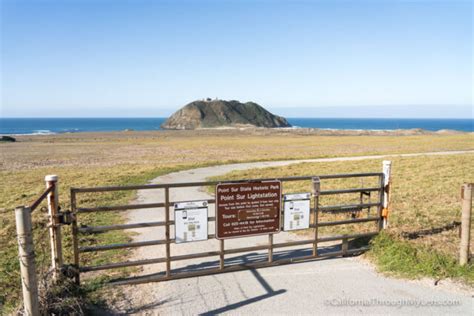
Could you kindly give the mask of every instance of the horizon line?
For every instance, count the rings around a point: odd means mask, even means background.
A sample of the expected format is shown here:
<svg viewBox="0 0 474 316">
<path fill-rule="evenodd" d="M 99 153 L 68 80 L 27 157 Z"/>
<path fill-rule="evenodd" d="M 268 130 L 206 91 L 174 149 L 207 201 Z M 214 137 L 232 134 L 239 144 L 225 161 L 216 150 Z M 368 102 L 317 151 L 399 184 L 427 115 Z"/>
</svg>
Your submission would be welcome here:
<svg viewBox="0 0 474 316">
<path fill-rule="evenodd" d="M 2 119 L 166 119 L 171 116 L 93 116 L 95 117 L 73 116 L 69 117 L 63 116 L 56 116 L 32 117 L 26 116 L 24 117 L 13 116 L 9 117 L 0 117 L 0 121 Z M 346 117 L 342 116 L 326 117 L 299 117 L 287 116 L 283 118 L 290 119 L 427 119 L 446 119 L 469 120 L 474 120 L 474 117 L 468 117 L 470 118 L 462 117 Z"/>
</svg>

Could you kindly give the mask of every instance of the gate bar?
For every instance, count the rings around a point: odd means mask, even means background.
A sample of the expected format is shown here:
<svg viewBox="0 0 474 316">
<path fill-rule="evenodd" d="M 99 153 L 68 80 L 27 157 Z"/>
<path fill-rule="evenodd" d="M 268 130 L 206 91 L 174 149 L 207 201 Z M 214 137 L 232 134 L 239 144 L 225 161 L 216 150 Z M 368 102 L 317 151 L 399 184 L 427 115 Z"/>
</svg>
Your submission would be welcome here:
<svg viewBox="0 0 474 316">
<path fill-rule="evenodd" d="M 160 202 L 162 203 L 157 203 L 135 204 L 124 205 L 108 206 L 103 206 L 88 208 L 78 208 L 77 211 L 79 213 L 98 212 L 115 211 L 123 211 L 135 209 L 157 208 L 161 208 L 165 206 L 165 203 Z"/>
<path fill-rule="evenodd" d="M 166 206 L 164 202 L 155 203 L 133 204 L 122 205 L 110 206 L 104 206 L 85 208 L 79 208 L 76 210 L 80 213 L 98 212 L 117 211 L 124 211 L 138 209 L 158 208 L 162 208 Z M 214 204 L 216 199 L 210 199 L 205 201 L 209 204 Z M 179 203 L 179 201 L 173 201 L 168 203 L 173 206 L 175 203 Z"/>
<path fill-rule="evenodd" d="M 377 221 L 382 220 L 378 217 L 368 217 L 366 218 L 360 218 L 345 220 L 336 221 L 318 222 L 318 226 L 334 226 L 348 224 L 360 223 L 373 221 Z"/>
<path fill-rule="evenodd" d="M 159 221 L 157 222 L 147 222 L 128 224 L 124 224 L 105 226 L 86 226 L 78 228 L 79 232 L 84 233 L 98 233 L 113 230 L 122 230 L 138 228 L 155 227 L 166 226 L 166 221 Z M 208 221 L 215 221 L 215 217 L 208 217 Z M 170 226 L 175 224 L 175 220 L 170 220 L 169 222 Z"/>
<path fill-rule="evenodd" d="M 313 176 L 298 176 L 296 177 L 270 178 L 250 179 L 235 181 L 237 180 L 219 181 L 191 182 L 183 183 L 155 184 L 124 186 L 112 186 L 81 188 L 71 188 L 72 191 L 85 193 L 88 192 L 102 192 L 126 190 L 133 190 L 156 189 L 174 188 L 198 186 L 208 186 L 220 184 L 242 182 L 255 182 L 276 180 L 285 181 L 298 181 L 311 180 Z M 359 173 L 347 174 L 325 175 L 317 176 L 321 179 L 331 179 L 365 177 L 374 177 L 383 175 L 383 173 L 377 172 L 372 173 Z"/>
<path fill-rule="evenodd" d="M 157 258 L 153 259 L 148 259 L 132 261 L 128 261 L 108 264 L 95 266 L 88 266 L 80 267 L 79 270 L 81 272 L 86 272 L 104 270 L 111 269 L 128 267 L 132 266 L 145 265 L 149 264 L 162 263 L 166 262 L 166 258 Z"/>
<path fill-rule="evenodd" d="M 49 194 L 51 192 L 55 189 L 53 186 L 49 186 L 51 187 L 47 187 L 47 189 L 34 201 L 29 208 L 30 208 L 31 212 L 33 212 L 41 203 Z"/>
<path fill-rule="evenodd" d="M 150 240 L 152 241 L 134 242 L 118 244 L 113 244 L 96 246 L 92 246 L 80 247 L 78 251 L 84 253 L 87 252 L 102 251 L 118 249 L 129 248 L 133 248 L 146 246 L 163 245 L 167 243 L 167 240 Z"/>
<path fill-rule="evenodd" d="M 319 207 L 319 210 L 324 211 L 342 211 L 347 210 L 351 211 L 352 209 L 363 208 L 367 208 L 375 206 L 379 206 L 383 203 L 380 200 L 379 202 L 369 203 L 357 204 L 337 205 L 325 206 Z"/>
<path fill-rule="evenodd" d="M 348 189 L 328 190 L 324 190 L 320 191 L 320 195 L 330 195 L 341 194 L 352 193 L 367 192 L 371 192 L 383 190 L 383 188 L 379 187 L 371 187 L 369 188 L 354 188 Z"/>
<path fill-rule="evenodd" d="M 380 232 L 376 231 L 378 232 L 372 232 L 357 234 L 349 234 L 330 236 L 326 237 L 318 238 L 318 242 L 324 242 L 340 240 L 347 239 L 351 239 L 367 237 L 371 237 L 376 235 Z"/>
<path fill-rule="evenodd" d="M 111 225 L 109 226 L 89 226 L 79 227 L 79 229 L 78 229 L 80 233 L 97 233 L 109 231 L 114 230 L 122 230 L 138 228 L 154 227 L 161 226 L 165 226 L 167 222 L 161 221 L 157 221 L 159 222 L 146 222 L 130 224 Z"/>
<path fill-rule="evenodd" d="M 122 230 L 139 228 L 154 227 L 166 226 L 166 221 L 160 221 L 158 222 L 147 222 L 130 224 L 126 224 L 105 226 L 89 226 L 79 227 L 78 230 L 81 233 L 88 233 L 90 234 L 95 233 L 99 233 L 114 230 Z M 362 218 L 338 221 L 318 222 L 318 226 L 334 226 L 338 225 L 364 222 L 375 221 L 380 219 L 377 217 L 369 217 L 367 218 Z M 209 222 L 215 221 L 215 217 L 208 217 Z M 173 220 L 169 220 L 170 225 L 174 225 L 175 221 Z M 310 225 L 310 228 L 314 228 L 315 224 L 314 223 Z M 213 235 L 209 235 L 209 238 L 213 237 Z M 310 209 L 314 212 L 314 208 Z"/>
</svg>

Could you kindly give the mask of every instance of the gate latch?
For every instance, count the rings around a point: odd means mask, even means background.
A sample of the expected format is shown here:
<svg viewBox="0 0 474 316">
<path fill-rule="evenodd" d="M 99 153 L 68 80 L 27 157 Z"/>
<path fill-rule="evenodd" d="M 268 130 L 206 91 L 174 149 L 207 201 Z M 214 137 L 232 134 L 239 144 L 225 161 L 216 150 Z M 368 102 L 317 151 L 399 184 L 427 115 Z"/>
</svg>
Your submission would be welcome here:
<svg viewBox="0 0 474 316">
<path fill-rule="evenodd" d="M 70 225 L 73 221 L 73 213 L 69 210 L 62 212 L 61 213 L 60 209 L 57 215 L 58 223 L 64 225 Z"/>
</svg>

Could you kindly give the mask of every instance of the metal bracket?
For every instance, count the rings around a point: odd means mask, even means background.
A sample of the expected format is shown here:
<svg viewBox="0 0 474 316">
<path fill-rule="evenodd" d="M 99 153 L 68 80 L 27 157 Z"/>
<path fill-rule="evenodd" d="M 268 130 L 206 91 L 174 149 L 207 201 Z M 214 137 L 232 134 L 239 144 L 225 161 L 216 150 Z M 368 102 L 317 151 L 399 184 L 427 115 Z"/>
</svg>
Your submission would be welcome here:
<svg viewBox="0 0 474 316">
<path fill-rule="evenodd" d="M 313 195 L 315 196 L 319 196 L 320 194 L 320 178 L 318 177 L 314 177 L 312 178 L 313 190 Z"/>
<path fill-rule="evenodd" d="M 68 210 L 67 211 L 61 212 L 61 211 L 56 215 L 58 220 L 58 224 L 63 225 L 69 225 L 73 222 L 74 218 L 74 216 L 72 212 Z"/>
</svg>

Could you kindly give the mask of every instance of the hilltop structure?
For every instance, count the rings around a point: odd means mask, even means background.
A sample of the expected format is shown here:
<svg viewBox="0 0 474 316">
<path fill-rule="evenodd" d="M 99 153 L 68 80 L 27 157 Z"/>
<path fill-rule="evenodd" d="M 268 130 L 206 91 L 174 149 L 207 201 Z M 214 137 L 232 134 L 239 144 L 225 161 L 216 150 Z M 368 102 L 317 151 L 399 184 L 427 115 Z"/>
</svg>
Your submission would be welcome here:
<svg viewBox="0 0 474 316">
<path fill-rule="evenodd" d="M 190 129 L 207 128 L 230 127 L 265 127 L 269 128 L 284 127 L 292 127 L 285 118 L 272 114 L 261 106 L 256 103 L 252 102 L 241 103 L 235 100 L 229 101 L 206 98 L 206 99 L 194 101 L 188 104 L 176 112 L 165 121 L 160 127 L 164 129 L 186 130 Z"/>
</svg>

